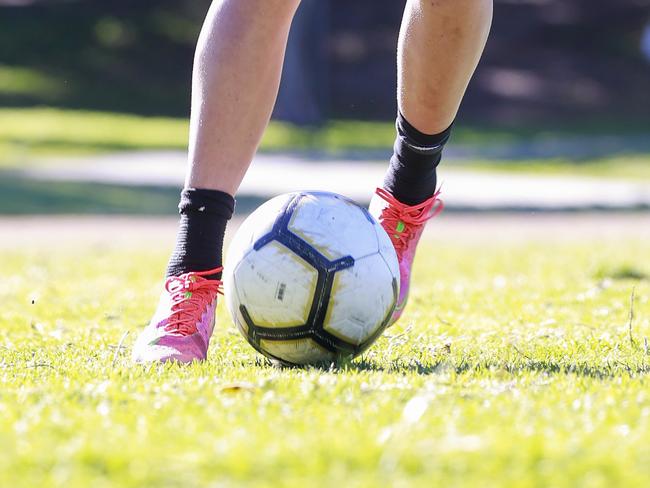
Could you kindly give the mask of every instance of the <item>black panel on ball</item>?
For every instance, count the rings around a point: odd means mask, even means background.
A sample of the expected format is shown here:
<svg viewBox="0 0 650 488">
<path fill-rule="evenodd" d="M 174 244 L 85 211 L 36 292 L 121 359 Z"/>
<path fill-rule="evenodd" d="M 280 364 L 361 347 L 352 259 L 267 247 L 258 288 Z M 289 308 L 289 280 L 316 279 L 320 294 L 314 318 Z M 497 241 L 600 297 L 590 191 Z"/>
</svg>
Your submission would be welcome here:
<svg viewBox="0 0 650 488">
<path fill-rule="evenodd" d="M 292 216 L 302 199 L 308 195 L 341 197 L 331 193 L 323 192 L 295 193 L 293 198 L 288 200 L 269 233 L 263 236 L 253 244 L 253 250 L 258 251 L 268 244 L 274 241 L 279 242 L 304 260 L 318 272 L 317 282 L 308 317 L 307 323 L 299 326 L 272 329 L 258 326 L 254 323 L 245 306 L 241 305 L 240 310 L 248 328 L 248 336 L 251 343 L 257 350 L 268 356 L 273 357 L 260 349 L 260 340 L 286 340 L 310 338 L 329 351 L 344 355 L 355 354 L 359 348 L 336 337 L 324 330 L 323 326 L 332 290 L 335 273 L 339 271 L 351 268 L 356 264 L 353 256 L 348 256 L 332 261 L 328 259 L 310 244 L 289 230 L 289 226 Z"/>
</svg>

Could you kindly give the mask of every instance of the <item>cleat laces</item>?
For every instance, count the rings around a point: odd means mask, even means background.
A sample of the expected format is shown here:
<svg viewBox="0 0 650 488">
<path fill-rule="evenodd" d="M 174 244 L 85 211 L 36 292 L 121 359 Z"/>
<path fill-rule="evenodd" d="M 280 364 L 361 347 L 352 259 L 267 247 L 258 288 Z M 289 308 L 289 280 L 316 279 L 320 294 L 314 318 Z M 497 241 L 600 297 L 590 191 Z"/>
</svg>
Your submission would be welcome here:
<svg viewBox="0 0 650 488">
<path fill-rule="evenodd" d="M 443 201 L 439 198 L 440 192 L 439 190 L 429 199 L 419 204 L 413 206 L 409 206 L 399 201 L 389 192 L 382 188 L 377 188 L 376 194 L 389 204 L 382 210 L 381 218 L 398 255 L 400 259 L 418 230 L 423 225 L 429 220 L 435 217 L 443 211 L 444 205 Z"/>
<path fill-rule="evenodd" d="M 168 277 L 165 283 L 165 289 L 171 295 L 172 307 L 165 330 L 171 332 L 177 332 L 181 335 L 187 336 L 197 332 L 196 323 L 199 317 L 218 294 L 223 294 L 221 280 L 210 280 L 203 277 L 221 272 L 222 267 L 210 270 L 186 273 L 176 277 Z"/>
</svg>

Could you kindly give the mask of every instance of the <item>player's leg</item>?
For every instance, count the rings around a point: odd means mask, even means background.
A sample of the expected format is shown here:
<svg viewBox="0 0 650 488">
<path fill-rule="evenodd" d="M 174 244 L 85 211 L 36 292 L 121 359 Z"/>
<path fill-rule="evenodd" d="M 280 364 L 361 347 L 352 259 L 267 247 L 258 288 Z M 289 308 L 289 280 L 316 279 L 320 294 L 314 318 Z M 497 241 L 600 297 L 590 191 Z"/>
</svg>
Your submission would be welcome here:
<svg viewBox="0 0 650 488">
<path fill-rule="evenodd" d="M 437 134 L 448 128 L 455 118 L 468 84 L 481 57 L 488 35 L 492 18 L 492 0 L 408 0 L 400 34 L 398 52 L 398 105 L 401 112 L 411 125 L 425 135 Z"/>
<path fill-rule="evenodd" d="M 397 137 L 392 158 L 383 185 L 372 202 L 371 211 L 379 217 L 394 243 L 399 257 L 401 276 L 400 298 L 394 320 L 401 315 L 408 295 L 411 267 L 416 247 L 427 220 L 438 213 L 443 208 L 436 192 L 436 169 L 464 94 L 485 46 L 492 18 L 492 0 L 407 0 L 399 39 L 398 52 L 398 98 Z"/>
<path fill-rule="evenodd" d="M 300 0 L 217 0 L 212 3 L 198 41 L 193 74 L 188 173 L 179 208 L 181 215 L 176 246 L 168 265 L 166 285 L 154 318 L 136 342 L 133 357 L 138 362 L 174 360 L 184 362 L 205 358 L 214 322 L 214 312 L 220 285 L 223 240 L 226 226 L 234 210 L 234 196 L 250 164 L 270 117 L 277 94 L 289 27 Z"/>
<path fill-rule="evenodd" d="M 215 189 L 234 195 L 252 159 L 267 125 L 277 96 L 283 60 L 291 22 L 300 0 L 220 0 L 212 4 L 198 42 L 193 79 L 192 104 L 189 156 L 190 167 L 185 187 Z"/>
</svg>

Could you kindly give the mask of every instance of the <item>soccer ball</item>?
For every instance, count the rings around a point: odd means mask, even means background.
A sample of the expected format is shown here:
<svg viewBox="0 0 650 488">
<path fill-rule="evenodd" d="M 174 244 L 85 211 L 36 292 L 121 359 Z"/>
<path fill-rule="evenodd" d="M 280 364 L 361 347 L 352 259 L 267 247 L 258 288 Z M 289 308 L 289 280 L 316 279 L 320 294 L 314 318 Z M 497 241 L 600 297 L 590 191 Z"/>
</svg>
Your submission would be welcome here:
<svg viewBox="0 0 650 488">
<path fill-rule="evenodd" d="M 224 275 L 225 299 L 232 318 L 240 331 L 252 346 L 270 359 L 293 365 L 328 364 L 359 355 L 375 341 L 387 326 L 399 296 L 399 268 L 396 254 L 388 236 L 380 225 L 366 210 L 347 198 L 328 192 L 302 192 L 281 195 L 265 203 L 248 217 L 237 232 L 229 248 Z"/>
</svg>

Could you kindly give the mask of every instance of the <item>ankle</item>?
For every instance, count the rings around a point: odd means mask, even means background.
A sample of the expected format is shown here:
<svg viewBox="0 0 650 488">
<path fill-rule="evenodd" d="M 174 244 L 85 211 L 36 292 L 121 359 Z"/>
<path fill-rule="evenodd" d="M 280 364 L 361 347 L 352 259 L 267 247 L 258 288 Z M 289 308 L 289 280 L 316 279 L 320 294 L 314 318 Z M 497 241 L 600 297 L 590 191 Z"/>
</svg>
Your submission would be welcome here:
<svg viewBox="0 0 650 488">
<path fill-rule="evenodd" d="M 227 222 L 232 216 L 235 204 L 234 198 L 230 195 L 221 191 L 189 188 L 182 191 L 179 207 L 180 219 L 176 245 L 168 265 L 166 276 L 178 276 L 190 272 L 202 272 L 221 268 L 223 243 Z M 220 279 L 222 273 L 216 272 L 203 277 L 207 279 Z"/>
</svg>

